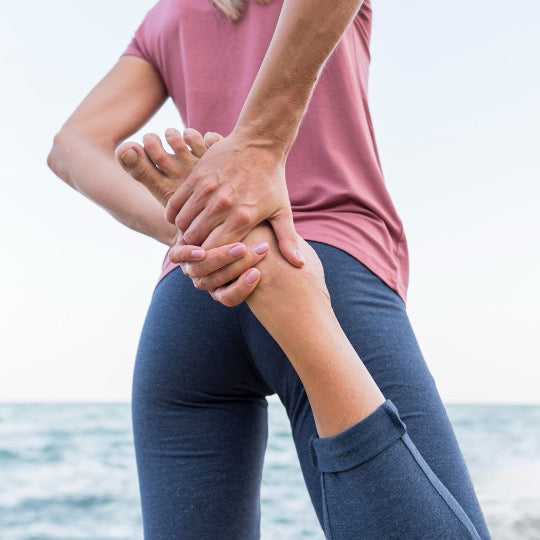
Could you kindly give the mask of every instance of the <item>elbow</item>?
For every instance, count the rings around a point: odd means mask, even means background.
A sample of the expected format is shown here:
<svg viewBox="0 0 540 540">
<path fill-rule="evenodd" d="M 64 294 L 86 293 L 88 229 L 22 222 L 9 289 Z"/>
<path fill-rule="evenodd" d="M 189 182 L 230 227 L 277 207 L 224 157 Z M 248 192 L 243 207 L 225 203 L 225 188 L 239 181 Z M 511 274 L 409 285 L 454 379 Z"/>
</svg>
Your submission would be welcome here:
<svg viewBox="0 0 540 540">
<path fill-rule="evenodd" d="M 65 132 L 59 131 L 54 137 L 52 147 L 47 156 L 47 165 L 51 171 L 64 180 L 63 167 L 65 160 L 65 149 L 67 145 L 66 136 Z"/>
<path fill-rule="evenodd" d="M 71 130 L 61 129 L 54 137 L 52 147 L 47 156 L 47 165 L 52 172 L 71 187 L 75 187 L 71 179 L 73 173 L 81 156 L 80 149 L 82 147 L 88 148 L 92 140 L 83 133 L 70 129 Z"/>
</svg>

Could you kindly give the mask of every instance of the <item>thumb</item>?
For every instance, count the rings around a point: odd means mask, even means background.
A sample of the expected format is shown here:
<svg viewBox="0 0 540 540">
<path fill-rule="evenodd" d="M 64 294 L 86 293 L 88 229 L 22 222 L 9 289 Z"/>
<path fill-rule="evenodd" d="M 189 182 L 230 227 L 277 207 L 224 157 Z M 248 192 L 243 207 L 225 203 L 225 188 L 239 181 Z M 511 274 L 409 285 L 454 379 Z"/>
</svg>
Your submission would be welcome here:
<svg viewBox="0 0 540 540">
<path fill-rule="evenodd" d="M 278 241 L 280 251 L 283 256 L 288 262 L 297 267 L 302 267 L 305 263 L 305 258 L 300 249 L 298 240 L 298 236 L 295 229 L 291 213 L 287 212 L 268 218 L 268 221 L 271 225 Z"/>
</svg>

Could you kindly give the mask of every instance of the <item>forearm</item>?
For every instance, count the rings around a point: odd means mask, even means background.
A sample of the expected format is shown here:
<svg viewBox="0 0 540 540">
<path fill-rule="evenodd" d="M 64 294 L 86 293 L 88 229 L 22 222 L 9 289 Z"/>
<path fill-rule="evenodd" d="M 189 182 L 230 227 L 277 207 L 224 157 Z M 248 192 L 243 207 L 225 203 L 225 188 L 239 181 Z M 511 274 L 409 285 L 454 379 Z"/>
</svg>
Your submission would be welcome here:
<svg viewBox="0 0 540 540">
<path fill-rule="evenodd" d="M 163 208 L 147 190 L 144 186 L 133 180 L 119 165 L 115 159 L 113 143 L 98 143 L 78 133 L 61 133 L 57 137 L 48 158 L 49 167 L 63 180 L 69 185 L 110 213 L 113 217 L 131 229 L 151 237 L 167 245 L 172 245 L 175 239 L 177 228 L 166 221 Z"/>
<path fill-rule="evenodd" d="M 235 131 L 249 138 L 259 138 L 266 144 L 277 147 L 286 155 L 293 143 L 319 76 L 325 63 L 361 6 L 363 0 L 344 0 L 337 2 L 330 0 L 285 0 L 275 32 L 265 57 L 239 117 Z"/>
</svg>

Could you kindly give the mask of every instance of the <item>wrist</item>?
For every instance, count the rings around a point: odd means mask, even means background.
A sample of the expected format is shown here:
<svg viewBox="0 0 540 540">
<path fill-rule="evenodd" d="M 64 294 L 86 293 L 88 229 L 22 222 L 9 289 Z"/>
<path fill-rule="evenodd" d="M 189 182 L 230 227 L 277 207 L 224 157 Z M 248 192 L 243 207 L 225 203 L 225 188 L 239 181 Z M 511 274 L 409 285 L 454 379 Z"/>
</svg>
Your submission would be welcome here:
<svg viewBox="0 0 540 540">
<path fill-rule="evenodd" d="M 258 107 L 252 107 L 246 103 L 247 106 L 243 109 L 233 130 L 234 134 L 244 141 L 248 141 L 277 155 L 285 160 L 296 138 L 305 108 L 288 97 L 286 93 L 281 94 L 259 103 Z"/>
<path fill-rule="evenodd" d="M 173 247 L 176 243 L 178 238 L 179 232 L 180 232 L 176 226 L 170 226 L 164 233 L 162 237 L 156 239 L 169 247 Z"/>
<path fill-rule="evenodd" d="M 266 155 L 268 160 L 272 163 L 284 165 L 286 161 L 292 142 L 275 134 L 271 130 L 265 129 L 264 123 L 260 122 L 246 122 L 241 124 L 237 124 L 231 133 L 231 135 L 239 144 L 244 154 L 255 150 L 260 157 Z"/>
</svg>

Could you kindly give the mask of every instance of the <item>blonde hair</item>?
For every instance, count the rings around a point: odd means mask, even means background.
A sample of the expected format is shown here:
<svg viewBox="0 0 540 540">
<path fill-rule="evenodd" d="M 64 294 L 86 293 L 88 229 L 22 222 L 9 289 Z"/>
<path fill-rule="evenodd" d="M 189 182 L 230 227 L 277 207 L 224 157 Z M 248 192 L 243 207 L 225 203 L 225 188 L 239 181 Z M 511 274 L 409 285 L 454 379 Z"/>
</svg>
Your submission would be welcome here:
<svg viewBox="0 0 540 540">
<path fill-rule="evenodd" d="M 247 4 L 246 0 L 212 0 L 214 5 L 232 21 L 236 21 L 240 20 L 243 14 Z M 259 4 L 264 5 L 268 4 L 272 0 L 254 0 Z"/>
</svg>

